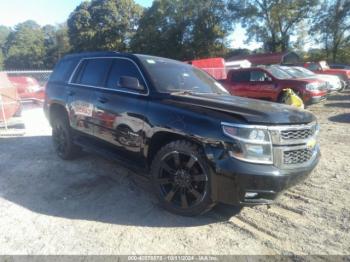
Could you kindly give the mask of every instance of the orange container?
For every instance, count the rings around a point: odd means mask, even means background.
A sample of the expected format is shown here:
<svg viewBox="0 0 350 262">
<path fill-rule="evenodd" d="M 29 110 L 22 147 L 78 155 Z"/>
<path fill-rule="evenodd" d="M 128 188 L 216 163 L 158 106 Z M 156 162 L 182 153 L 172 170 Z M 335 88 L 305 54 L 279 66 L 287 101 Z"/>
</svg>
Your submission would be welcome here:
<svg viewBox="0 0 350 262">
<path fill-rule="evenodd" d="M 19 97 L 17 91 L 17 90 L 9 80 L 7 74 L 5 73 L 1 73 L 0 71 L 0 122 L 4 122 L 5 119 L 7 121 L 14 116 L 19 109 L 20 107 Z"/>
</svg>

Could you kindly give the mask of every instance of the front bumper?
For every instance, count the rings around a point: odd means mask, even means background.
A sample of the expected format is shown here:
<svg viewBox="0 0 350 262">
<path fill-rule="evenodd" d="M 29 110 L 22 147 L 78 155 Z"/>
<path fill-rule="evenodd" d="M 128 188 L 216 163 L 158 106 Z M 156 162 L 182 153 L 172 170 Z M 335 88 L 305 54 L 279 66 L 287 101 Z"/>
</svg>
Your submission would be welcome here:
<svg viewBox="0 0 350 262">
<path fill-rule="evenodd" d="M 244 162 L 228 157 L 222 160 L 217 161 L 216 165 L 216 174 L 212 180 L 212 196 L 215 201 L 227 204 L 238 205 L 248 205 L 269 204 L 273 202 L 278 196 L 282 192 L 306 179 L 319 162 L 320 156 L 320 152 L 317 152 L 317 155 L 313 161 L 306 167 L 290 169 L 280 169 L 272 165 L 263 165 Z"/>
</svg>

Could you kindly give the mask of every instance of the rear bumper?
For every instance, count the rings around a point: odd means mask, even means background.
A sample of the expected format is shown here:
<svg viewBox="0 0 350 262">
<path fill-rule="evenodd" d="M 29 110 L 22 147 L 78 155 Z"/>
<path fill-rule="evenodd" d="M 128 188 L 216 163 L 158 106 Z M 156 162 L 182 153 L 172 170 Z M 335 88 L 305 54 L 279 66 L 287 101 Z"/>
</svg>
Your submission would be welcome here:
<svg viewBox="0 0 350 262">
<path fill-rule="evenodd" d="M 263 165 L 247 163 L 231 158 L 227 158 L 224 160 L 220 160 L 216 165 L 216 175 L 213 179 L 212 184 L 212 191 L 213 199 L 222 203 L 236 205 L 248 205 L 271 204 L 279 195 L 282 192 L 306 179 L 319 162 L 320 154 L 318 151 L 317 156 L 309 166 L 303 168 L 283 170 L 271 165 Z"/>
</svg>

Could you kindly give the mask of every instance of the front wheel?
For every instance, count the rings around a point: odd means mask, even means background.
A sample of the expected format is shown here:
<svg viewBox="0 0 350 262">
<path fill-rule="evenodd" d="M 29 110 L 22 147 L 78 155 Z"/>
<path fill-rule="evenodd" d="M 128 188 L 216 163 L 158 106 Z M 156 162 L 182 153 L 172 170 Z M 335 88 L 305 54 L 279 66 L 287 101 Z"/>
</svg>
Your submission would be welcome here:
<svg viewBox="0 0 350 262">
<path fill-rule="evenodd" d="M 210 210 L 215 205 L 211 199 L 211 178 L 212 170 L 208 163 L 204 154 L 198 145 L 185 141 L 176 141 L 165 146 L 158 152 L 153 161 L 151 171 L 154 191 L 163 207 L 169 211 L 176 214 L 186 216 L 194 216 L 202 214 Z"/>
</svg>

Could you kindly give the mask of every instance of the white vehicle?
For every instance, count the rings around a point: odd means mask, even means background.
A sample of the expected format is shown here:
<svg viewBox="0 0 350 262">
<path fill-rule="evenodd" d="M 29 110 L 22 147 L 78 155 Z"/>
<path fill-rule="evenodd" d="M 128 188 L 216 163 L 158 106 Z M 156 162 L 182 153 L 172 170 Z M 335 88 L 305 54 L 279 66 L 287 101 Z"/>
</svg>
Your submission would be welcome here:
<svg viewBox="0 0 350 262">
<path fill-rule="evenodd" d="M 281 66 L 281 68 L 294 77 L 299 78 L 316 78 L 324 81 L 328 83 L 328 88 L 330 92 L 340 91 L 344 89 L 345 87 L 345 82 L 342 81 L 338 76 L 332 75 L 320 74 L 316 74 L 313 72 L 305 68 L 301 67 L 293 67 Z"/>
</svg>

